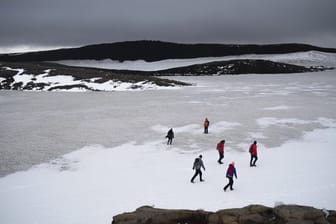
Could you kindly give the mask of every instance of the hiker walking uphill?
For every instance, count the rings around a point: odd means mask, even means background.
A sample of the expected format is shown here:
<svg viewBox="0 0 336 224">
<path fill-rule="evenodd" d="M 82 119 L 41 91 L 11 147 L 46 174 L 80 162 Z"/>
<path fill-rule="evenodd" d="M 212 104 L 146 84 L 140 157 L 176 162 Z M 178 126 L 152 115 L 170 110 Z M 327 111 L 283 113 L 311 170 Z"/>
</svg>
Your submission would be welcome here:
<svg viewBox="0 0 336 224">
<path fill-rule="evenodd" d="M 231 165 L 230 163 L 226 173 L 226 176 L 229 180 L 229 182 L 223 189 L 225 192 L 229 186 L 231 191 L 234 190 L 233 187 L 233 177 L 235 176 L 237 180 L 236 168 L 235 167 L 235 162 L 233 162 L 235 161 L 231 162 Z"/>
<path fill-rule="evenodd" d="M 208 134 L 208 128 L 210 123 L 208 119 L 206 118 L 205 117 L 204 126 L 204 133 L 207 134 Z"/>
<path fill-rule="evenodd" d="M 252 166 L 256 166 L 256 164 L 255 164 L 258 159 L 257 154 L 257 141 L 254 141 L 253 144 L 252 143 L 249 149 L 249 152 L 251 156 L 250 163 L 251 168 Z"/>
<path fill-rule="evenodd" d="M 222 160 L 224 157 L 224 148 L 225 140 L 221 140 L 218 144 L 217 142 L 217 147 L 216 147 L 218 151 L 219 155 L 218 163 L 221 164 L 223 164 Z"/>
<path fill-rule="evenodd" d="M 191 180 L 191 183 L 194 183 L 194 180 L 197 176 L 198 175 L 200 176 L 200 180 L 201 182 L 205 180 L 202 179 L 202 173 L 201 168 L 203 168 L 205 172 L 205 168 L 202 160 L 202 155 L 199 155 L 199 157 L 195 159 L 193 166 L 193 170 L 195 170 L 195 173 Z"/>
<path fill-rule="evenodd" d="M 167 139 L 168 137 L 167 145 L 170 144 L 171 145 L 172 144 L 172 140 L 174 137 L 174 133 L 172 127 L 168 132 L 166 136 Z"/>
</svg>

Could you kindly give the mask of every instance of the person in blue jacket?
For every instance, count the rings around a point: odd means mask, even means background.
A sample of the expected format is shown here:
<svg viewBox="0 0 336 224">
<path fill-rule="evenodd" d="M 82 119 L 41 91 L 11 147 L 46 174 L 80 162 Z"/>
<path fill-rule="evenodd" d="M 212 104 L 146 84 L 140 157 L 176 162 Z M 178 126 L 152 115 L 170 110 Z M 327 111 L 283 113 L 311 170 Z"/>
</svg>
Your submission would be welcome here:
<svg viewBox="0 0 336 224">
<path fill-rule="evenodd" d="M 237 180 L 237 175 L 235 166 L 235 162 L 233 162 L 235 161 L 231 162 L 231 165 L 230 163 L 226 173 L 226 176 L 229 180 L 229 182 L 223 189 L 225 192 L 229 186 L 231 191 L 233 190 L 233 177 L 235 176 Z"/>
</svg>

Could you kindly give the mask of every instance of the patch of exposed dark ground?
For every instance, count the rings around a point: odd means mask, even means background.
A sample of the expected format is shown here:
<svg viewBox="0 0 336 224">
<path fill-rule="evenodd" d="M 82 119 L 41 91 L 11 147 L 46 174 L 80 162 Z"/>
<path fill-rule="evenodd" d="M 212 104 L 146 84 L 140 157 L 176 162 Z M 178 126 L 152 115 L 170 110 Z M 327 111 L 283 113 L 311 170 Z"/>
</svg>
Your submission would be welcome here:
<svg viewBox="0 0 336 224">
<path fill-rule="evenodd" d="M 62 65 L 56 63 L 38 62 L 0 62 L 0 77 L 7 79 L 1 82 L 0 83 L 0 89 L 29 90 L 35 87 L 39 87 L 43 88 L 44 83 L 37 83 L 33 80 L 25 86 L 20 86 L 20 83 L 13 83 L 14 81 L 13 76 L 17 74 L 17 71 L 9 70 L 5 69 L 8 67 L 12 69 L 24 69 L 24 74 L 30 74 L 36 76 L 45 73 L 46 70 L 50 70 L 48 77 L 49 76 L 56 76 L 60 75 L 67 76 L 72 76 L 76 80 L 80 80 L 87 81 L 93 78 L 98 78 L 93 82 L 98 83 L 103 83 L 110 80 L 124 82 L 136 83 L 141 82 L 151 82 L 159 86 L 185 86 L 190 84 L 173 80 L 164 79 L 152 76 L 142 72 L 127 71 L 123 71 L 103 69 L 94 68 L 78 67 Z M 57 87 L 59 89 L 68 89 L 77 87 L 88 88 L 84 85 L 78 86 L 73 86 L 69 86 Z"/>
</svg>

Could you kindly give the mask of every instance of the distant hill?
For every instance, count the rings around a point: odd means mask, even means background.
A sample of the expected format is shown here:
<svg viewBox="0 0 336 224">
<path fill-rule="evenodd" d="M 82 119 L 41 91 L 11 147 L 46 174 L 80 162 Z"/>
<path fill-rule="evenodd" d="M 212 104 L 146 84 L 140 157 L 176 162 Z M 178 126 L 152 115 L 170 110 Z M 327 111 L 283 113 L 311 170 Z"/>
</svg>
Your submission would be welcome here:
<svg viewBox="0 0 336 224">
<path fill-rule="evenodd" d="M 141 71 L 119 70 L 104 69 L 80 67 L 68 66 L 55 63 L 41 62 L 0 62 L 0 89 L 15 90 L 37 90 L 42 91 L 65 90 L 74 90 L 79 91 L 83 90 L 100 91 L 116 91 L 121 90 L 148 89 L 152 88 L 181 86 L 190 85 L 187 83 L 165 79 L 161 79 L 160 76 L 188 76 L 211 75 L 232 75 L 253 73 L 256 74 L 265 74 L 296 73 L 322 71 L 328 69 L 323 67 L 312 67 L 308 68 L 300 66 L 263 60 L 256 60 L 247 59 L 243 60 L 236 60 L 212 62 L 156 71 Z"/>
<path fill-rule="evenodd" d="M 104 44 L 90 45 L 82 47 L 44 51 L 23 53 L 19 54 L 4 54 L 0 55 L 0 61 L 15 62 L 48 61 L 71 60 L 79 60 L 88 59 L 97 60 L 108 59 L 121 61 L 130 60 L 144 60 L 149 62 L 170 59 L 194 58 L 201 57 L 210 57 L 231 56 L 249 54 L 279 54 L 310 51 L 317 51 L 331 53 L 336 53 L 336 49 L 332 48 L 325 48 L 304 44 L 282 44 L 260 45 L 254 45 L 250 44 L 246 45 L 218 44 L 185 44 L 155 41 L 129 41 L 127 42 L 121 42 Z"/>
<path fill-rule="evenodd" d="M 85 90 L 96 91 L 112 91 L 133 90 L 156 89 L 160 87 L 168 87 L 185 86 L 190 84 L 173 80 L 164 79 L 148 75 L 148 74 L 140 72 L 132 72 L 92 68 L 87 68 L 67 66 L 54 63 L 40 62 L 2 62 L 0 65 L 0 90 L 24 90 L 47 91 L 61 90 L 65 91 L 69 90 L 74 91 L 81 91 Z"/>
<path fill-rule="evenodd" d="M 242 59 L 244 60 L 239 60 L 219 61 L 201 64 L 197 64 L 193 65 L 175 68 L 162 70 L 153 72 L 153 75 L 160 76 L 168 76 L 181 75 L 186 76 L 191 75 L 195 76 L 200 75 L 224 75 L 231 74 L 229 75 L 244 74 L 271 74 L 292 73 L 313 72 L 326 70 L 333 68 L 317 67 L 311 67 L 307 68 L 303 66 L 300 66 L 284 63 L 275 62 L 267 60 L 262 60 Z"/>
<path fill-rule="evenodd" d="M 240 59 L 221 61 L 215 61 L 152 71 L 145 71 L 106 69 L 71 66 L 62 65 L 60 61 L 69 60 L 100 60 L 107 59 L 123 61 L 128 60 L 143 60 L 149 62 L 158 61 L 166 59 L 178 59 L 210 57 L 233 56 L 251 54 L 257 55 L 278 54 L 284 54 L 309 51 L 336 53 L 336 49 L 319 47 L 303 44 L 244 45 L 206 44 L 182 44 L 157 41 L 133 41 L 108 44 L 91 45 L 83 47 L 16 54 L 6 54 L 0 55 L 0 89 L 15 90 L 38 90 L 42 91 L 65 90 L 73 90 L 110 91 L 144 89 L 152 89 L 166 87 L 184 86 L 190 84 L 171 80 L 163 79 L 159 76 L 188 76 L 211 75 L 262 74 L 298 73 L 322 71 L 335 68 L 330 66 L 305 64 L 304 66 L 261 59 Z M 296 55 L 299 61 L 305 59 Z"/>
</svg>

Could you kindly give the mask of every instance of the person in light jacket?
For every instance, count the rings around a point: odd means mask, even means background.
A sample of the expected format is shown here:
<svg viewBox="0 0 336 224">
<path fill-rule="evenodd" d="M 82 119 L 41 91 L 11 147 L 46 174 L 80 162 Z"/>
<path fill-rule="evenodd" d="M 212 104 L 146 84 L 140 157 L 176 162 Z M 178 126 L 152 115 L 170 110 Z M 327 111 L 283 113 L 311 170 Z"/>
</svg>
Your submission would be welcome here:
<svg viewBox="0 0 336 224">
<path fill-rule="evenodd" d="M 199 157 L 195 159 L 193 166 L 193 170 L 195 170 L 195 173 L 191 180 L 191 183 L 194 183 L 194 180 L 197 176 L 198 175 L 200 176 L 200 180 L 201 182 L 205 180 L 202 179 L 202 173 L 201 168 L 203 168 L 205 172 L 205 169 L 204 164 L 202 160 L 202 155 L 199 155 Z"/>
</svg>

